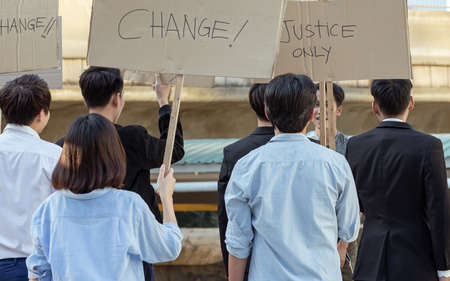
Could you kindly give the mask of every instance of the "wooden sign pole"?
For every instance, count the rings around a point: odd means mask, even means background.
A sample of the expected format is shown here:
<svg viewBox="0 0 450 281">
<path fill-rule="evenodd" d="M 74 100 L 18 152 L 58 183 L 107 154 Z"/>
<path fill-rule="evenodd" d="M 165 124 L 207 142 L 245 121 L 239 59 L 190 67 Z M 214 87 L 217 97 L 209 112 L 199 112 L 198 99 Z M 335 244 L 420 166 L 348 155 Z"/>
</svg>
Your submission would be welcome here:
<svg viewBox="0 0 450 281">
<path fill-rule="evenodd" d="M 327 124 L 328 132 L 327 130 L 328 144 L 329 148 L 333 150 L 336 150 L 336 111 L 334 99 L 333 84 L 333 82 L 328 82 L 326 83 L 327 93 L 327 116 L 328 116 L 327 120 Z"/>
<path fill-rule="evenodd" d="M 165 150 L 164 159 L 163 163 L 165 164 L 165 175 L 167 175 L 171 167 L 171 163 L 176 132 L 178 120 L 180 106 L 181 98 L 181 94 L 183 89 L 184 79 L 184 75 L 180 74 L 176 74 L 176 87 L 175 94 L 173 102 L 168 133 Z"/>
<path fill-rule="evenodd" d="M 327 98 L 326 91 L 326 82 L 321 80 L 319 88 L 320 92 L 320 100 L 319 98 L 320 106 L 320 144 L 326 147 L 328 145 L 327 140 L 326 119 L 326 102 Z"/>
</svg>

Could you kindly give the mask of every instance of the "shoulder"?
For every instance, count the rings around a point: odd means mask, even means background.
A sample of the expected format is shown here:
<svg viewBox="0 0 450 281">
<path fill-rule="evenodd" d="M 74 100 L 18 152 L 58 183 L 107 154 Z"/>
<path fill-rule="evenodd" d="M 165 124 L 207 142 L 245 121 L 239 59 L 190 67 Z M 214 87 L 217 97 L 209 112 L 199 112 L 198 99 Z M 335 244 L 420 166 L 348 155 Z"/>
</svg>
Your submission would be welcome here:
<svg viewBox="0 0 450 281">
<path fill-rule="evenodd" d="M 111 195 L 118 206 L 120 206 L 123 208 L 128 208 L 136 210 L 136 209 L 141 210 L 142 210 L 149 207 L 141 197 L 140 195 L 135 192 L 129 191 L 128 190 L 112 188 Z"/>
<path fill-rule="evenodd" d="M 248 154 L 250 152 L 266 144 L 273 136 L 263 135 L 249 135 L 231 144 L 224 148 L 224 158 L 228 160 L 232 160 L 236 161 Z"/>
<path fill-rule="evenodd" d="M 56 205 L 57 206 L 59 201 L 63 198 L 61 191 L 56 191 L 46 198 L 33 213 L 32 222 L 33 225 L 39 225 L 48 220 L 51 218 L 52 212 L 52 211 Z"/>
<path fill-rule="evenodd" d="M 117 125 L 115 126 L 118 132 L 120 138 L 124 145 L 125 145 L 129 142 L 126 141 L 134 142 L 133 143 L 137 140 L 141 139 L 149 135 L 146 129 L 142 126 L 138 125 L 134 125 L 122 126 Z"/>
<path fill-rule="evenodd" d="M 58 161 L 61 155 L 62 149 L 61 147 L 53 143 L 48 142 L 44 140 L 39 140 L 39 150 L 41 153 L 41 154 L 46 156 L 54 160 L 56 160 Z"/>
</svg>

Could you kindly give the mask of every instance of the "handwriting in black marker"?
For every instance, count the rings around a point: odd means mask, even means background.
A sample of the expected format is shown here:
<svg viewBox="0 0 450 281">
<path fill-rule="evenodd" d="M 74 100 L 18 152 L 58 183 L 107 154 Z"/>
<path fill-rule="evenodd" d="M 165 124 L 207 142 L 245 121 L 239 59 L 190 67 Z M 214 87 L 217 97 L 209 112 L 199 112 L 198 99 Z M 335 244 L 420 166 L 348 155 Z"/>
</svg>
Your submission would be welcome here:
<svg viewBox="0 0 450 281">
<path fill-rule="evenodd" d="M 236 42 L 236 41 L 238 37 L 246 26 L 248 24 L 249 20 L 247 20 L 239 31 L 235 37 L 233 41 L 229 46 L 231 48 L 233 43 Z"/>
</svg>

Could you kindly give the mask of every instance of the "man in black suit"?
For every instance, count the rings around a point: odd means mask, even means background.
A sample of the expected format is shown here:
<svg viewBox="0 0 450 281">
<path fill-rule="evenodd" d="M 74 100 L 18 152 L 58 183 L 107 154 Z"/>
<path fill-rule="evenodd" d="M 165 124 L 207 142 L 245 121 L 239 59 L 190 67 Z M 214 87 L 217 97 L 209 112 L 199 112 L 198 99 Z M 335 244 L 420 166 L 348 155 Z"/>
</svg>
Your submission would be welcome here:
<svg viewBox="0 0 450 281">
<path fill-rule="evenodd" d="M 437 138 L 414 130 L 406 121 L 409 113 L 414 107 L 414 101 L 410 94 L 412 86 L 410 80 L 374 80 L 371 86 L 371 92 L 374 98 L 373 111 L 381 123 L 377 128 L 350 139 L 347 148 L 346 155 L 354 175 L 362 212 L 366 217 L 353 280 L 376 281 L 450 281 L 450 214 L 445 165 L 442 143 Z"/>
<path fill-rule="evenodd" d="M 156 83 L 154 87 L 159 105 L 159 122 L 160 138 L 149 135 L 147 131 L 144 127 L 135 125 L 129 126 L 121 126 L 116 123 L 119 118 L 125 103 L 123 90 L 124 86 L 124 82 L 118 69 L 98 67 L 91 67 L 81 75 L 79 83 L 85 103 L 88 107 L 90 114 L 95 113 L 100 114 L 114 123 L 119 135 L 125 150 L 127 158 L 127 165 L 126 176 L 124 182 L 124 188 L 139 194 L 147 204 L 158 221 L 162 222 L 162 218 L 158 207 L 158 202 L 153 188 L 150 182 L 150 174 L 149 170 L 153 168 L 158 168 L 162 165 L 170 120 L 171 109 L 169 102 L 170 87 L 162 84 L 159 74 L 156 74 Z M 180 120 L 177 125 L 172 161 L 175 162 L 181 160 L 184 155 L 184 145 L 182 128 Z M 144 262 L 144 272 L 146 281 L 154 281 L 153 266 Z M 64 143 L 64 137 L 56 143 L 62 147 Z"/>
<path fill-rule="evenodd" d="M 254 84 L 250 90 L 249 95 L 249 101 L 252 108 L 255 112 L 257 116 L 257 128 L 248 136 L 224 148 L 224 157 L 219 177 L 218 186 L 218 212 L 220 239 L 223 257 L 226 272 L 228 275 L 228 253 L 225 242 L 225 236 L 228 220 L 228 219 L 225 207 L 224 197 L 227 185 L 236 162 L 251 151 L 267 143 L 274 135 L 274 130 L 272 125 L 268 120 L 265 114 L 264 107 L 264 95 L 266 84 Z M 248 277 L 248 264 L 247 267 L 245 281 Z"/>
</svg>

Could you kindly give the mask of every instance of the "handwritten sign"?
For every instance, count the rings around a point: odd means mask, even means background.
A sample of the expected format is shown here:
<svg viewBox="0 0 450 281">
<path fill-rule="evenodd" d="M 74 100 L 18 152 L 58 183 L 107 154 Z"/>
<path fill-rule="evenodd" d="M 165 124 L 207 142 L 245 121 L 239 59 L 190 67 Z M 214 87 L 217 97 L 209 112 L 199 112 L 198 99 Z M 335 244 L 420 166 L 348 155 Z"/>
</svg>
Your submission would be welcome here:
<svg viewBox="0 0 450 281">
<path fill-rule="evenodd" d="M 0 0 L 0 69 L 0 73 L 7 73 L 41 69 L 57 68 L 59 64 L 58 56 L 59 52 L 58 47 L 58 34 L 57 30 L 58 20 L 58 0 L 28 0 L 24 1 L 12 0 Z"/>
<path fill-rule="evenodd" d="M 291 72 L 307 74 L 317 81 L 327 81 L 392 78 L 411 78 L 411 67 L 407 20 L 407 9 L 405 0 L 340 0 L 328 2 L 288 2 L 285 18 L 282 22 L 282 36 L 280 44 L 280 50 L 275 69 L 275 75 Z"/>
<path fill-rule="evenodd" d="M 88 64 L 92 65 L 117 67 L 125 69 L 196 75 L 262 78 L 271 76 L 281 34 L 280 21 L 284 6 L 284 0 L 211 0 L 207 1 L 197 0 L 178 1 L 174 0 L 94 0 L 88 56 Z"/>
</svg>

